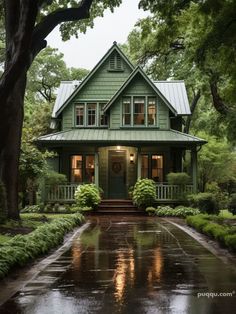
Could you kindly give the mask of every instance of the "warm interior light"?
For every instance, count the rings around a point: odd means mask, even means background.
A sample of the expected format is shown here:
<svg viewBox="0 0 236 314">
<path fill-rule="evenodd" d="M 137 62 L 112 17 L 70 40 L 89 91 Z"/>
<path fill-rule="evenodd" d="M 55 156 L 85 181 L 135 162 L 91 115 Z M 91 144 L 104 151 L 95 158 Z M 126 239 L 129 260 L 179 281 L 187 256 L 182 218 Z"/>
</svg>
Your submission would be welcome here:
<svg viewBox="0 0 236 314">
<path fill-rule="evenodd" d="M 117 148 L 117 150 L 120 150 L 121 148 L 122 147 L 118 145 Z"/>
<path fill-rule="evenodd" d="M 134 163 L 134 154 L 130 154 L 130 163 Z"/>
</svg>

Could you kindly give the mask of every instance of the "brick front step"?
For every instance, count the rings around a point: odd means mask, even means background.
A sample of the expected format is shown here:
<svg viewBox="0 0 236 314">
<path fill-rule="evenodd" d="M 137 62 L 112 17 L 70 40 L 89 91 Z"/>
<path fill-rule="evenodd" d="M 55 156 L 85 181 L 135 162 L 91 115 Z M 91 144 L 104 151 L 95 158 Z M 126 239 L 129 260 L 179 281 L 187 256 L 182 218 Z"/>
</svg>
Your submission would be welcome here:
<svg viewBox="0 0 236 314">
<path fill-rule="evenodd" d="M 102 200 L 102 201 L 99 205 L 97 211 L 99 213 L 141 213 L 141 211 L 135 206 L 133 204 L 131 200 L 113 199 L 105 199 L 107 200 Z"/>
</svg>

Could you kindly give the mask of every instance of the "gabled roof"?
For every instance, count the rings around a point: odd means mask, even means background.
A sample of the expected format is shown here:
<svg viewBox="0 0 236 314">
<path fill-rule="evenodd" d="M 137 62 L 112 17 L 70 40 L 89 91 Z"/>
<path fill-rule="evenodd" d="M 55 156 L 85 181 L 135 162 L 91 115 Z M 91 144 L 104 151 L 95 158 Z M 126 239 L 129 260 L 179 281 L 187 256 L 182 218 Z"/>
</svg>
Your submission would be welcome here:
<svg viewBox="0 0 236 314">
<path fill-rule="evenodd" d="M 82 81 L 62 81 L 60 84 L 58 91 L 56 100 L 54 105 L 52 114 L 52 118 L 56 118 L 56 112 L 62 107 L 65 102 L 71 95 L 81 82 Z"/>
<path fill-rule="evenodd" d="M 109 57 L 114 51 L 115 51 L 122 56 L 123 59 L 132 70 L 134 69 L 134 66 L 133 65 L 124 54 L 120 48 L 118 46 L 116 42 L 114 42 L 112 46 L 98 63 L 88 74 L 81 83 L 72 93 L 65 101 L 57 110 L 55 113 L 55 117 L 57 117 L 62 111 L 70 101 L 82 88 L 90 79 L 100 67 Z"/>
<path fill-rule="evenodd" d="M 206 143 L 206 141 L 200 138 L 171 129 L 170 130 L 140 129 L 121 129 L 117 130 L 109 129 L 98 129 L 96 128 L 92 129 L 85 128 L 81 129 L 74 129 L 50 134 L 39 137 L 37 141 L 39 144 L 47 146 L 47 144 L 59 144 L 66 143 L 70 144 L 74 143 L 97 143 L 107 143 L 116 145 L 123 144 L 155 144 L 159 143 L 166 144 L 168 143 L 186 145 L 202 145 Z"/>
<path fill-rule="evenodd" d="M 176 110 L 179 116 L 180 115 L 190 115 L 191 113 L 189 104 L 185 85 L 184 81 L 156 81 L 154 83 L 159 90 L 172 105 Z"/>
<path fill-rule="evenodd" d="M 149 78 L 144 72 L 141 68 L 140 66 L 137 66 L 135 70 L 132 72 L 128 78 L 120 88 L 114 95 L 104 108 L 104 112 L 105 111 L 110 108 L 110 107 L 121 94 L 124 90 L 134 78 L 137 74 L 140 74 L 143 78 L 152 88 L 156 93 L 163 101 L 175 115 L 177 115 L 177 111 L 168 100 L 160 91 L 157 87 Z"/>
</svg>

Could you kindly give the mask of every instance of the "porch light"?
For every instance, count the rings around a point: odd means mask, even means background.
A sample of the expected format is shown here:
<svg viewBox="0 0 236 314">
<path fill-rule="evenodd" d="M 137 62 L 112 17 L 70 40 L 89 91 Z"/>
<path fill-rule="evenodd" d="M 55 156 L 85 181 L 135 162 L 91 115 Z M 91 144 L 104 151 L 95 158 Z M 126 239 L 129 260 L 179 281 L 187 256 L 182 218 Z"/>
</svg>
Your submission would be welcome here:
<svg viewBox="0 0 236 314">
<path fill-rule="evenodd" d="M 122 147 L 118 145 L 117 148 L 117 150 L 120 150 L 121 148 Z"/>
<path fill-rule="evenodd" d="M 134 154 L 130 154 L 130 163 L 133 164 L 134 162 Z"/>
</svg>

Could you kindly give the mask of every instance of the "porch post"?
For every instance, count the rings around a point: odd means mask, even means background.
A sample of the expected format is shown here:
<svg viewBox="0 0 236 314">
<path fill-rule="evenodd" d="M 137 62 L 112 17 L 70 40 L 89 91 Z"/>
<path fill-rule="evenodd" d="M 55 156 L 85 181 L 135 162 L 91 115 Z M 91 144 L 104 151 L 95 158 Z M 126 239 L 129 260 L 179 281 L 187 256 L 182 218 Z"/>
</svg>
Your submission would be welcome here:
<svg viewBox="0 0 236 314">
<path fill-rule="evenodd" d="M 191 149 L 191 170 L 193 186 L 193 192 L 196 193 L 197 193 L 198 189 L 197 184 L 197 152 L 196 147 L 195 147 Z"/>
<path fill-rule="evenodd" d="M 140 178 L 141 178 L 141 156 L 139 148 L 137 151 L 137 179 Z"/>
<path fill-rule="evenodd" d="M 99 187 L 99 156 L 98 152 L 95 152 L 95 170 L 94 168 L 95 172 L 95 176 L 94 181 L 96 182 L 94 182 L 97 187 Z"/>
</svg>

